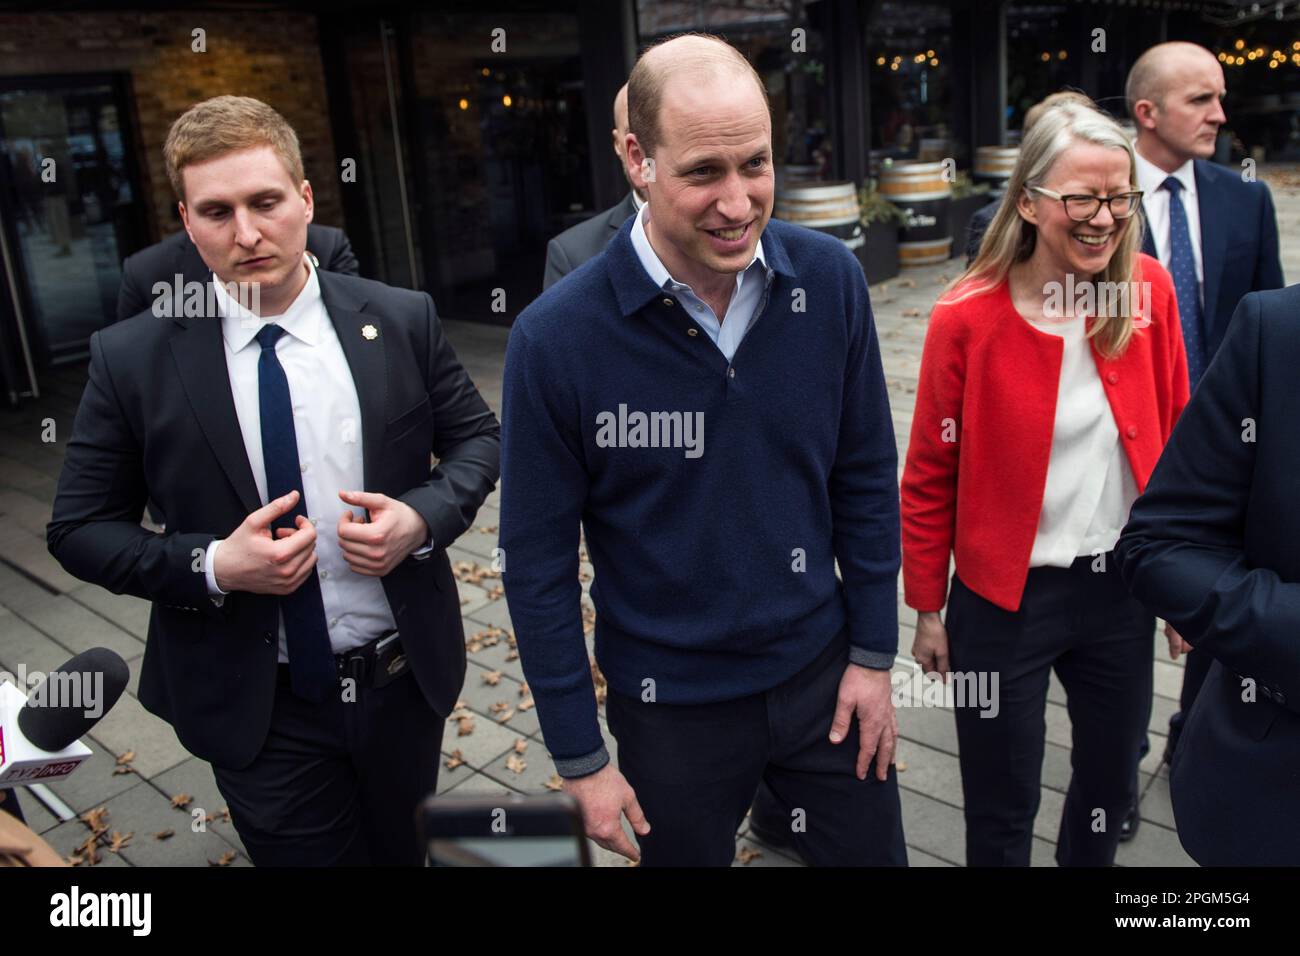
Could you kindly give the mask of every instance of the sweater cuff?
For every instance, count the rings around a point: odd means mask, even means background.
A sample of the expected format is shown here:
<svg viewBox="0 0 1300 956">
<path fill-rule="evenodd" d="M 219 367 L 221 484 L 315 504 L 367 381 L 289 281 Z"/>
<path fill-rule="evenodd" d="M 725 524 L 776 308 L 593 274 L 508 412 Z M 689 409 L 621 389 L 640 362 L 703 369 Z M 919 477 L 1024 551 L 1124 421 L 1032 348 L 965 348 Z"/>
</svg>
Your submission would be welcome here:
<svg viewBox="0 0 1300 956">
<path fill-rule="evenodd" d="M 849 649 L 849 663 L 875 670 L 891 670 L 897 656 L 893 653 L 869 650 L 852 644 Z"/>
<path fill-rule="evenodd" d="M 564 778 L 571 778 L 582 777 L 597 772 L 610 762 L 610 758 L 606 746 L 602 743 L 599 749 L 584 756 L 572 758 L 552 758 L 559 775 Z"/>
</svg>

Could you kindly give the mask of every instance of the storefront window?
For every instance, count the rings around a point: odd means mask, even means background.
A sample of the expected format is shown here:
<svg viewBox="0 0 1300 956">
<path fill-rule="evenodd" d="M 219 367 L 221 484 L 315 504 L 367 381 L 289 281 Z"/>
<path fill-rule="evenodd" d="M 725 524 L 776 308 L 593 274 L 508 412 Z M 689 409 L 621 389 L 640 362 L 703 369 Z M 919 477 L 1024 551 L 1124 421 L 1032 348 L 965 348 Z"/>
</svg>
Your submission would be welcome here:
<svg viewBox="0 0 1300 956">
<path fill-rule="evenodd" d="M 875 175 L 883 159 L 931 161 L 965 153 L 961 145 L 952 143 L 949 119 L 952 109 L 950 51 L 951 17 L 949 3 L 927 2 L 883 2 L 876 5 L 866 31 L 870 82 L 872 171 Z"/>
</svg>

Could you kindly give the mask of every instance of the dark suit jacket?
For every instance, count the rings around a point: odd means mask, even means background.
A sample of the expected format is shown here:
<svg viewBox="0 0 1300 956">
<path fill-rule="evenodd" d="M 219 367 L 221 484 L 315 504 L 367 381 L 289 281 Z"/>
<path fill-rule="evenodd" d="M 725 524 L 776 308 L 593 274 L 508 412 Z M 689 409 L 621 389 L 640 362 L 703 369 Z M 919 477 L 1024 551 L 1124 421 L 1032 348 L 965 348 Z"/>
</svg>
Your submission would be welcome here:
<svg viewBox="0 0 1300 956">
<path fill-rule="evenodd" d="M 171 287 L 177 274 L 183 275 L 183 282 L 206 283 L 211 273 L 184 229 L 126 258 L 123 263 L 116 318 L 121 321 L 151 307 L 155 282 L 164 282 Z M 309 224 L 306 246 L 324 270 L 356 276 L 359 272 L 358 262 L 343 230 L 329 226 Z"/>
<path fill-rule="evenodd" d="M 1182 731 L 1172 767 L 1171 794 L 1180 840 L 1193 858 L 1205 865 L 1300 864 L 1300 815 L 1295 812 L 1300 786 L 1300 548 L 1300 514 L 1295 507 L 1295 482 L 1300 470 L 1300 393 L 1295 370 L 1300 367 L 1300 286 L 1244 296 L 1221 346 L 1175 428 L 1144 494 L 1135 504 L 1116 551 L 1118 567 L 1136 598 L 1173 625 L 1199 653 L 1215 659 Z M 1242 676 L 1255 681 L 1254 702 L 1243 701 Z"/>
<path fill-rule="evenodd" d="M 629 216 L 634 215 L 637 211 L 633 195 L 630 191 L 625 198 L 615 206 L 566 230 L 548 242 L 543 289 L 547 289 L 564 276 L 603 251 Z"/>
<path fill-rule="evenodd" d="M 1279 256 L 1279 244 L 1275 210 L 1268 187 L 1263 181 L 1244 183 L 1238 171 L 1199 159 L 1193 162 L 1197 187 L 1203 273 L 1203 296 L 1202 333 L 1207 359 L 1213 357 L 1223 339 L 1237 305 L 1247 292 L 1282 288 L 1284 281 Z M 1156 258 L 1155 244 L 1148 229 L 1143 236 L 1143 251 Z"/>
<path fill-rule="evenodd" d="M 235 768 L 248 765 L 262 747 L 269 725 L 276 680 L 278 605 L 276 597 L 234 591 L 218 608 L 207 595 L 202 555 L 213 537 L 226 537 L 261 503 L 245 450 L 228 377 L 218 317 L 160 319 L 147 312 L 93 334 L 89 378 L 74 424 L 47 534 L 50 551 L 69 572 L 87 581 L 153 602 L 138 695 L 144 707 L 171 723 L 187 750 L 215 764 Z M 360 404 L 365 489 L 404 500 L 425 518 L 437 550 L 423 561 L 408 557 L 382 581 L 413 672 L 429 704 L 443 716 L 453 707 L 464 677 L 465 651 L 457 588 L 444 549 L 465 531 L 499 476 L 499 425 L 453 353 L 428 295 L 319 270 L 321 294 L 350 366 Z M 151 533 L 138 524 L 147 495 L 167 514 L 166 534 Z M 372 325 L 379 335 L 362 335 Z"/>
</svg>

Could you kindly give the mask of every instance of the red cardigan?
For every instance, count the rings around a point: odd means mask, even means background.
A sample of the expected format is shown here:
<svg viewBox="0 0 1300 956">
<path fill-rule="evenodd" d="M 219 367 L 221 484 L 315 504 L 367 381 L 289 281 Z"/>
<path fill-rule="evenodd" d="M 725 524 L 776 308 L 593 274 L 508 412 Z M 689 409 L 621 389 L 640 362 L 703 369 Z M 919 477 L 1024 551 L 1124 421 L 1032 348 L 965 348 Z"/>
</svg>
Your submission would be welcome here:
<svg viewBox="0 0 1300 956">
<path fill-rule="evenodd" d="M 1020 608 L 1047 477 L 1064 344 L 1061 337 L 1035 329 L 1014 308 L 1006 281 L 995 289 L 957 303 L 942 301 L 934 307 L 926 334 L 910 440 L 901 486 L 904 601 L 919 611 L 939 611 L 946 602 L 950 553 L 964 585 L 1009 612 Z M 1140 253 L 1135 279 L 1150 281 L 1151 324 L 1136 329 L 1123 356 L 1108 360 L 1092 351 L 1139 493 L 1143 488 L 1188 397 L 1188 374 L 1175 293 L 1170 275 L 1155 259 Z"/>
</svg>

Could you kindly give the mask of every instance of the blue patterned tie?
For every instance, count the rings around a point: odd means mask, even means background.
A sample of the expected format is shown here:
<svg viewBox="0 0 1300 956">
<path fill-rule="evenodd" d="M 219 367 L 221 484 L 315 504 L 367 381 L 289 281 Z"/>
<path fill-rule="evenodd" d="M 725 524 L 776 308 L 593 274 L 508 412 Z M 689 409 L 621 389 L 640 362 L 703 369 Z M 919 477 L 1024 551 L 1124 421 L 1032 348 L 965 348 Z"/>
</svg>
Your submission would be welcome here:
<svg viewBox="0 0 1300 956">
<path fill-rule="evenodd" d="M 1202 309 L 1200 291 L 1186 213 L 1181 194 L 1182 184 L 1176 177 L 1169 176 L 1161 186 L 1169 192 L 1170 225 L 1169 229 L 1170 269 L 1174 283 L 1187 357 L 1190 388 L 1194 389 L 1205 368 L 1205 359 L 1201 326 Z"/>
<path fill-rule="evenodd" d="M 285 330 L 277 324 L 267 324 L 255 336 L 261 348 L 258 367 L 259 402 L 262 445 L 268 500 L 274 500 L 294 490 L 299 491 L 299 500 L 293 509 L 274 523 L 272 528 L 295 528 L 296 515 L 307 515 L 299 461 L 290 390 L 285 372 L 276 354 L 275 345 Z M 285 627 L 292 691 L 298 697 L 318 703 L 323 701 L 337 683 L 337 672 L 331 647 L 317 572 L 314 568 L 299 588 L 279 601 Z"/>
</svg>

